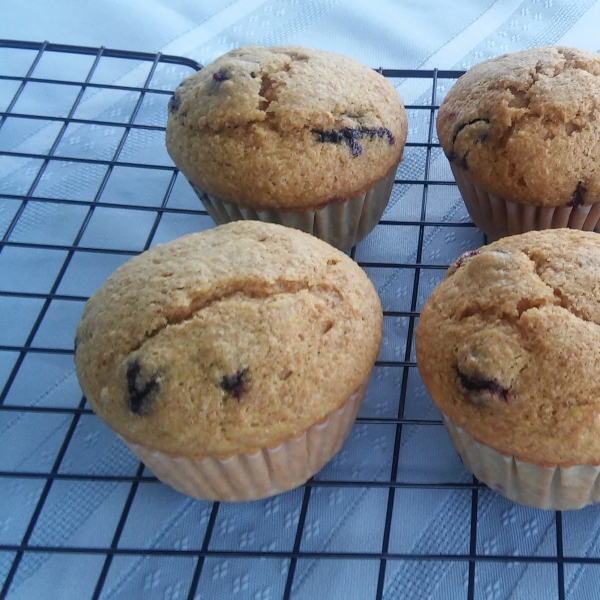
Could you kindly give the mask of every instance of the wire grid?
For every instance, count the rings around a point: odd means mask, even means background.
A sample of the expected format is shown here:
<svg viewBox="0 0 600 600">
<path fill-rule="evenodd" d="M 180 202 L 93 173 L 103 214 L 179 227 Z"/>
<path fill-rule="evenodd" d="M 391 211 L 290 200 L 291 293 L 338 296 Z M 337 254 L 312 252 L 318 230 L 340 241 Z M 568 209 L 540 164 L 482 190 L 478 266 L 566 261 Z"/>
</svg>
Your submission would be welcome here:
<svg viewBox="0 0 600 600">
<path fill-rule="evenodd" d="M 413 79 L 427 88 L 426 101 L 406 106 L 410 118 L 420 116 L 426 130 L 423 138 L 406 143 L 405 162 L 410 163 L 411 151 L 422 161 L 422 176 L 415 177 L 401 167 L 392 198 L 412 188 L 419 195 L 408 218 L 389 210 L 372 236 L 386 235 L 394 241 L 406 233 L 413 254 L 401 263 L 390 257 L 373 261 L 367 245 L 352 249 L 351 254 L 374 280 L 393 271 L 407 282 L 401 307 L 383 298 L 386 328 L 399 328 L 398 348 L 380 355 L 369 395 L 353 431 L 367 432 L 384 427 L 387 432 L 387 470 L 382 476 L 347 477 L 329 466 L 295 493 L 295 509 L 285 515 L 286 544 L 257 547 L 249 533 L 228 546 L 214 541 L 247 506 L 184 500 L 197 509 L 199 533 L 186 542 L 165 547 L 125 541 L 132 521 L 142 521 L 151 504 L 171 492 L 128 455 L 125 469 L 73 468 L 72 446 L 80 428 L 101 426 L 77 390 L 73 401 L 34 402 L 22 394 L 22 379 L 35 379 L 38 360 L 72 361 L 73 349 L 62 340 L 73 337 L 75 320 L 65 322 L 55 315 L 57 306 L 82 306 L 89 295 L 85 280 L 86 261 L 105 258 L 104 277 L 119 263 L 180 231 L 160 228 L 169 219 L 185 223 L 190 230 L 213 226 L 195 198 L 187 204 L 172 201 L 185 183 L 171 162 L 125 160 L 123 149 L 140 130 L 163 136 L 164 123 L 154 124 L 139 119 L 150 96 L 165 105 L 181 77 L 202 67 L 191 60 L 170 56 L 48 44 L 0 41 L 0 51 L 9 49 L 16 62 L 28 65 L 21 74 L 10 72 L 15 61 L 0 61 L 0 84 L 14 86 L 0 113 L 0 164 L 16 160 L 35 161 L 27 184 L 18 192 L 0 189 L 1 206 L 10 205 L 9 216 L 0 231 L 0 301 L 8 306 L 0 354 L 8 366 L 0 367 L 0 423 L 28 415 L 42 430 L 46 421 L 62 419 L 52 451 L 25 467 L 0 465 L 0 498 L 10 498 L 9 487 L 30 486 L 29 503 L 0 507 L 0 598 L 18 596 L 18 575 L 52 556 L 71 556 L 88 566 L 92 583 L 73 597 L 111 597 L 106 587 L 117 564 L 143 556 L 159 568 L 183 557 L 186 571 L 161 597 L 194 598 L 222 597 L 218 585 L 244 597 L 252 591 L 247 575 L 232 576 L 224 565 L 243 558 L 253 565 L 276 564 L 276 583 L 251 597 L 297 598 L 304 563 L 349 569 L 366 585 L 355 598 L 421 598 L 398 583 L 398 566 L 408 566 L 425 596 L 439 584 L 431 574 L 442 564 L 463 582 L 454 598 L 501 598 L 486 570 L 536 564 L 542 569 L 537 575 L 555 582 L 551 597 L 565 599 L 565 564 L 598 565 L 600 558 L 563 554 L 563 519 L 561 513 L 545 513 L 547 529 L 554 538 L 549 551 L 515 555 L 502 546 L 498 549 L 477 537 L 483 501 L 505 502 L 499 518 L 512 524 L 521 509 L 495 495 L 458 466 L 459 477 L 444 470 L 437 478 L 402 476 L 401 447 L 409 429 L 419 429 L 421 438 L 445 439 L 440 418 L 410 408 L 418 387 L 412 339 L 420 307 L 452 258 L 425 252 L 424 241 L 432 231 L 442 232 L 442 242 L 454 256 L 486 241 L 466 217 L 431 218 L 427 201 L 434 192 L 458 194 L 451 178 L 436 178 L 431 154 L 439 151 L 434 125 L 442 79 L 448 88 L 461 73 L 453 71 L 379 70 L 394 82 Z M 122 491 L 117 518 L 100 525 L 81 544 L 49 540 L 37 533 L 48 512 L 60 521 L 60 509 L 53 495 L 59 487 L 80 488 L 117 483 Z M 324 550 L 310 544 L 320 521 L 313 514 L 325 492 L 335 510 L 336 498 L 369 491 L 377 494 L 371 509 L 382 517 L 373 543 L 364 545 L 358 538 L 348 546 Z M 402 513 L 408 504 L 452 490 L 466 500 L 466 507 L 450 528 L 463 531 L 465 544 L 401 547 Z M 32 206 L 60 205 L 79 210 L 71 242 L 44 239 L 44 223 L 32 239 L 19 234 Z M 40 193 L 49 172 L 61 165 L 97 172 L 89 199 Z M 111 197 L 111 177 L 128 170 L 162 180 L 161 192 L 151 204 Z M 65 154 L 63 146 L 73 127 L 80 131 L 118 128 L 118 143 L 103 157 Z M 35 268 L 13 285 L 2 285 L 1 269 L 12 269 L 9 253 L 35 251 L 39 261 L 52 261 L 47 291 L 32 290 L 27 282 L 41 274 Z M 127 116 L 88 118 L 79 111 L 89 93 L 126 93 L 135 98 Z M 2 144 L 2 129 L 12 128 L 24 137 L 33 122 L 54 128 L 54 140 L 44 152 L 7 150 Z M 33 86 L 60 86 L 73 97 L 62 115 L 27 112 L 27 94 Z M 127 218 L 147 222 L 149 234 L 133 248 L 125 236 L 120 244 L 104 247 L 95 228 L 100 213 L 106 227 L 116 227 Z M 133 62 L 146 68 L 142 84 L 105 83 L 97 77 L 105 60 Z M 47 56 L 76 55 L 89 59 L 85 70 L 55 78 L 44 77 L 41 66 Z M 28 330 L 21 341 L 5 342 L 15 320 L 25 320 Z M 153 579 L 147 577 L 128 597 L 153 597 Z M 12 538 L 2 535 L 2 515 L 20 524 Z M 158 69 L 178 67 L 164 86 L 154 83 Z M 525 531 L 532 532 L 545 517 L 530 509 Z M 262 508 L 276 514 L 278 499 L 271 499 Z M 81 284 L 69 274 L 79 260 Z M 439 453 L 457 460 L 444 441 Z M 11 453 L 1 446 L 0 456 Z M 532 588 L 529 597 L 538 597 Z"/>
</svg>

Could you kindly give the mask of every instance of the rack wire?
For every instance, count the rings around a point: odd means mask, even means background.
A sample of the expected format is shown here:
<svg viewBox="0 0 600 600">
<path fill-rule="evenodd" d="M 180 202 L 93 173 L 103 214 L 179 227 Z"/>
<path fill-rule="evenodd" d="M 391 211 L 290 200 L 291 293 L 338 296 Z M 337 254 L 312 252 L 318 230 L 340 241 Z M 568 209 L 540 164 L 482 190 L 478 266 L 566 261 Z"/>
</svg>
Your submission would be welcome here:
<svg viewBox="0 0 600 600">
<path fill-rule="evenodd" d="M 46 598 L 216 598 L 220 597 L 289 598 L 311 597 L 310 573 L 321 568 L 341 572 L 357 585 L 355 598 L 444 598 L 448 578 L 458 584 L 452 598 L 539 597 L 541 581 L 551 582 L 548 598 L 589 598 L 579 594 L 575 579 L 589 577 L 600 558 L 576 545 L 587 520 L 519 507 L 489 491 L 462 468 L 451 450 L 438 415 L 431 408 L 415 368 L 413 338 L 420 307 L 453 258 L 486 242 L 462 208 L 447 209 L 459 196 L 451 177 L 436 166 L 435 116 L 441 97 L 462 72 L 380 69 L 395 85 L 412 81 L 424 89 L 419 100 L 406 106 L 412 128 L 388 212 L 373 234 L 350 252 L 378 286 L 384 306 L 385 337 L 369 394 L 344 451 L 300 490 L 258 504 L 228 505 L 184 499 L 161 484 L 121 447 L 93 414 L 74 381 L 71 340 L 83 303 L 113 268 L 152 245 L 188 231 L 212 227 L 212 223 L 160 146 L 168 100 L 180 79 L 202 67 L 192 60 L 168 55 L 6 40 L 0 42 L 0 527 L 0 598 L 32 597 L 29 580 L 52 564 Z M 177 540 L 146 540 L 153 526 L 184 510 L 188 516 Z M 105 488 L 98 505 L 108 501 L 110 518 L 98 507 L 77 521 L 77 531 L 68 531 L 82 502 Z M 405 539 L 409 521 L 421 518 L 432 539 Z M 353 469 L 361 438 L 371 439 L 371 454 L 382 454 Z M 441 497 L 454 494 L 453 513 L 430 524 Z M 324 530 L 343 532 L 350 544 L 317 543 L 319 526 Z M 111 446 L 111 460 L 98 466 L 91 457 L 103 443 Z M 433 462 L 420 465 L 418 443 L 435 446 Z M 360 526 L 360 509 L 378 517 L 377 526 L 367 532 Z M 266 513 L 275 519 L 267 535 L 261 538 L 260 525 Z M 522 535 L 532 540 L 518 556 L 511 549 Z M 123 573 L 139 570 L 140 560 L 153 568 L 128 579 Z M 162 118 L 146 118 L 151 105 L 162 107 Z M 85 581 L 69 572 L 74 563 L 86 571 Z M 237 519 L 251 525 L 229 536 Z M 320 590 L 319 597 L 339 597 L 334 589 Z M 417 518 L 409 508 L 421 502 L 425 507 Z M 139 225 L 134 236 L 127 233 L 127 222 Z M 339 521 L 340 513 L 352 515 L 350 524 Z M 501 523 L 506 527 L 500 538 L 494 533 Z M 417 444 L 411 455 L 402 444 Z M 110 142 L 86 144 L 88 137 Z M 169 572 L 164 586 L 158 573 Z M 76 171 L 77 186 L 68 178 Z"/>
</svg>

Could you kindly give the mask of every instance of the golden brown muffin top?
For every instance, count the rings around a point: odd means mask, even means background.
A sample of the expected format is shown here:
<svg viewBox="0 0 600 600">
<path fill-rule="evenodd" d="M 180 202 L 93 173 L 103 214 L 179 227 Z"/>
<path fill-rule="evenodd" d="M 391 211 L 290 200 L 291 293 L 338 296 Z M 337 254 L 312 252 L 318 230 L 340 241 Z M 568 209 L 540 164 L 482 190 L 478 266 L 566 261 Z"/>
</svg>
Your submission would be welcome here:
<svg viewBox="0 0 600 600">
<path fill-rule="evenodd" d="M 509 200 L 537 206 L 575 206 L 600 202 L 600 56 L 593 52 L 563 47 L 540 47 L 501 56 L 477 64 L 460 77 L 443 101 L 438 113 L 437 128 L 440 142 L 448 159 L 464 170 L 466 175 L 487 191 Z"/>
<path fill-rule="evenodd" d="M 368 376 L 376 358 L 381 340 L 382 312 L 378 295 L 363 270 L 350 257 L 308 234 L 277 225 L 251 221 L 238 221 L 157 246 L 120 266 L 88 301 L 77 331 L 75 361 L 80 385 L 97 415 L 127 440 L 175 456 L 225 455 L 272 445 L 298 434 L 341 406 Z"/>
<path fill-rule="evenodd" d="M 440 410 L 477 440 L 508 456 L 544 465 L 600 464 L 600 236 L 596 233 L 559 229 L 531 232 L 506 238 L 462 256 L 451 266 L 424 306 L 416 333 L 417 362 L 424 384 Z"/>
<path fill-rule="evenodd" d="M 327 52 L 298 47 L 258 47 L 249 46 L 230 51 L 182 82 L 170 102 L 166 138 L 167 149 L 174 162 L 191 182 L 206 193 L 252 208 L 313 209 L 363 192 L 397 166 L 401 158 L 407 132 L 407 120 L 402 102 L 393 86 L 380 74 L 348 57 Z"/>
</svg>

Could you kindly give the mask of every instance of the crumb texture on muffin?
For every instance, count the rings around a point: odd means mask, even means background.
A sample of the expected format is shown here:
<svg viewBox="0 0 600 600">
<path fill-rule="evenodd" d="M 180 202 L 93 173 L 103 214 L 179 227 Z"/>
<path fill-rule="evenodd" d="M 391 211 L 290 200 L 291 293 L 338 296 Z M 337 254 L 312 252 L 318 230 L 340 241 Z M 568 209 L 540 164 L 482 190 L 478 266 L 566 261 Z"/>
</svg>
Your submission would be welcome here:
<svg viewBox="0 0 600 600">
<path fill-rule="evenodd" d="M 297 209 L 314 207 L 362 193 L 396 167 L 401 157 L 407 133 L 406 113 L 395 88 L 380 74 L 350 58 L 337 54 L 300 47 L 258 47 L 249 46 L 230 51 L 181 83 L 170 102 L 166 138 L 167 148 L 175 163 L 191 182 L 206 193 L 230 199 L 240 205 L 261 208 Z"/>
<path fill-rule="evenodd" d="M 538 206 L 575 206 L 600 202 L 600 55 L 593 52 L 563 47 L 539 47 L 494 58 L 475 65 L 457 81 L 443 101 L 437 117 L 438 136 L 447 158 L 487 191 L 513 201 Z"/>
<path fill-rule="evenodd" d="M 600 464 L 600 237 L 594 233 L 559 228 L 508 237 L 460 258 L 452 265 L 423 308 L 416 334 L 417 363 L 424 383 L 436 405 L 456 424 L 482 443 L 507 456 L 544 465 Z"/>
<path fill-rule="evenodd" d="M 117 269 L 87 303 L 77 331 L 76 367 L 81 387 L 96 413 L 128 441 L 175 456 L 224 455 L 268 446 L 298 434 L 341 406 L 369 375 L 381 342 L 382 315 L 379 297 L 363 270 L 348 256 L 312 236 L 279 225 L 239 221 L 155 247 Z"/>
</svg>

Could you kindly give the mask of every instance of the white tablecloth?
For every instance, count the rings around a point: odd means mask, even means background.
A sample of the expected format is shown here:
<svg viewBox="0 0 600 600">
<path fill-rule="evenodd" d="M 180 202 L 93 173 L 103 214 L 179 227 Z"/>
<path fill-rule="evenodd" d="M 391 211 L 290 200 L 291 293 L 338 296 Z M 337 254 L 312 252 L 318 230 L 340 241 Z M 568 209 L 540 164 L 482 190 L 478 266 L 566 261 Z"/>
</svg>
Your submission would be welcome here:
<svg viewBox="0 0 600 600">
<path fill-rule="evenodd" d="M 23 0 L 2 5 L 0 37 L 183 55 L 205 64 L 234 46 L 299 44 L 340 52 L 375 68 L 461 69 L 492 56 L 538 45 L 563 44 L 600 51 L 600 3 L 589 0 L 479 0 L 471 2 L 352 0 L 111 1 Z M 110 544 L 131 486 L 130 482 L 55 480 L 28 542 L 30 546 L 104 547 Z M 465 556 L 471 548 L 471 489 L 415 488 L 396 490 L 388 552 L 399 554 Z M 304 552 L 381 553 L 388 498 L 388 487 L 313 487 L 299 550 Z M 119 548 L 193 550 L 201 547 L 213 505 L 188 499 L 160 484 L 141 482 L 119 540 Z M 288 552 L 293 550 L 304 489 L 264 501 L 219 507 L 209 550 Z M 5 247 L 0 254 L 0 290 L 37 294 L 41 297 L 0 296 L 0 346 L 22 346 L 65 257 L 65 250 L 32 251 L 24 247 Z M 476 551 L 479 556 L 557 556 L 555 514 L 518 506 L 486 490 L 479 491 Z M 12 581 L 8 598 L 78 600 L 91 597 L 105 560 L 104 554 L 25 552 Z M 112 560 L 102 592 L 102 598 L 186 598 L 197 558 L 184 552 L 165 555 L 117 554 Z M 71 421 L 71 414 L 0 412 L 0 471 L 48 472 Z M 214 556 L 206 558 L 195 598 L 277 599 L 283 595 L 290 559 Z M 369 558 L 316 560 L 309 555 L 297 560 L 292 598 L 375 598 L 380 562 Z M 411 483 L 471 482 L 440 425 L 404 425 L 396 480 Z M 28 353 L 5 399 L 7 405 L 77 407 L 80 396 L 70 355 Z M 392 560 L 387 563 L 383 598 L 467 598 L 469 568 L 467 560 Z M 499 562 L 481 560 L 475 568 L 475 599 L 558 599 L 556 563 L 531 561 Z M 316 478 L 325 480 L 390 481 L 395 425 L 357 424 L 340 454 Z M 138 462 L 97 418 L 83 415 L 59 469 L 61 473 L 134 476 Z M 0 478 L 0 566 L 0 585 L 8 574 L 45 482 L 44 478 Z M 30 203 L 8 240 L 70 246 L 87 210 L 86 206 Z M 97 208 L 81 240 L 81 246 L 141 250 L 153 225 L 144 212 Z M 104 201 L 158 206 L 168 185 L 169 173 L 116 169 L 102 195 Z M 96 168 L 68 163 L 46 171 L 33 195 L 91 200 L 103 175 Z M 57 293 L 86 297 L 128 256 L 75 253 Z M 415 263 L 416 228 L 377 229 L 356 251 L 357 260 Z M 564 554 L 571 557 L 596 557 L 600 552 L 600 511 L 594 507 L 562 515 Z M 25 193 L 36 171 L 36 161 L 0 156 L 0 236 L 4 235 L 20 204 L 7 195 Z M 70 348 L 83 302 L 53 300 L 32 346 Z M 484 240 L 476 229 L 433 229 L 425 235 L 423 262 L 445 264 Z M 402 369 L 378 369 L 361 416 L 380 418 L 397 416 Z M 387 310 L 410 311 L 413 272 L 369 270 Z M 0 151 L 47 152 L 56 134 L 56 124 L 45 122 L 26 132 L 10 128 L 8 119 L 0 134 Z M 118 135 L 108 130 L 93 141 L 75 127 L 66 133 L 57 155 L 110 158 Z M 565 564 L 565 598 L 587 600 L 599 597 L 600 565 Z M 84 97 L 75 117 L 127 119 L 129 96 L 104 91 Z M 168 163 L 160 134 L 137 131 L 122 150 L 121 161 Z M 151 244 L 213 225 L 208 216 L 164 215 Z M 468 218 L 455 187 L 430 200 L 428 220 L 462 223 Z M 407 384 L 405 419 L 439 419 L 413 368 Z M 393 196 L 384 219 L 419 220 L 421 186 L 407 186 Z M 404 360 L 407 319 L 388 319 L 381 360 Z M 34 91 L 15 107 L 45 115 L 59 113 L 70 99 L 63 94 L 36 95 Z M 97 76 L 104 82 L 141 86 L 148 70 L 133 64 L 131 69 L 108 68 Z M 397 87 L 406 104 L 426 103 L 431 93 L 429 81 L 401 80 Z M 171 89 L 189 70 L 179 67 L 157 71 L 154 87 Z M 197 200 L 179 177 L 172 200 L 179 208 L 198 208 Z M 141 107 L 147 124 L 164 124 L 164 97 Z M 408 153 L 400 172 L 404 178 L 422 179 L 418 153 Z M 0 390 L 13 370 L 17 352 L 0 352 Z M 422 272 L 418 309 L 442 271 Z M 431 154 L 435 179 L 451 178 L 442 153 Z M 413 141 L 426 141 L 427 120 L 412 124 Z M 15 93 L 8 83 L 0 81 L 0 102 Z M 74 59 L 68 65 L 68 75 L 89 67 Z M 39 77 L 54 66 L 40 64 Z"/>
</svg>

